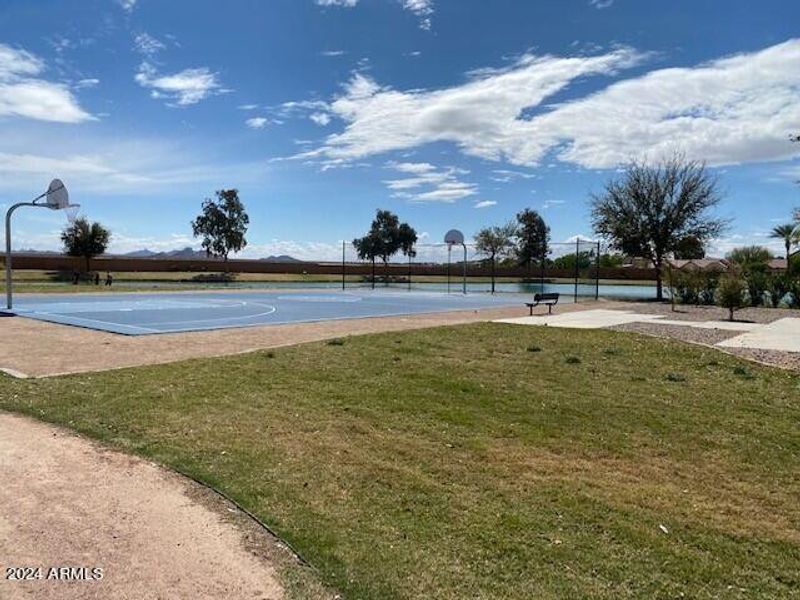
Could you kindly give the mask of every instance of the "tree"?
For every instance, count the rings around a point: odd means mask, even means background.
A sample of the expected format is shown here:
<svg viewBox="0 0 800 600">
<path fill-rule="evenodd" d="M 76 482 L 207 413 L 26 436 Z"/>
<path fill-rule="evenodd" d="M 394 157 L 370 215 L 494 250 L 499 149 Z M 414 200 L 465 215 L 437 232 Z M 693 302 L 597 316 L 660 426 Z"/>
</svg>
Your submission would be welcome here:
<svg viewBox="0 0 800 600">
<path fill-rule="evenodd" d="M 352 243 L 360 259 L 365 260 L 371 260 L 373 265 L 373 286 L 375 281 L 374 267 L 376 258 L 381 258 L 386 268 L 390 259 L 398 252 L 402 252 L 405 256 L 412 257 L 416 255 L 415 246 L 418 238 L 415 230 L 406 223 L 400 223 L 399 218 L 390 211 L 378 209 L 367 235 L 361 238 L 354 239 Z"/>
<path fill-rule="evenodd" d="M 753 306 L 760 306 L 764 300 L 764 295 L 769 283 L 767 273 L 772 254 L 768 249 L 760 246 L 747 246 L 736 248 L 727 255 L 728 261 L 733 265 L 733 269 L 740 274 L 745 280 L 750 301 Z"/>
<path fill-rule="evenodd" d="M 243 204 L 238 197 L 238 189 L 216 190 L 216 200 L 207 199 L 203 202 L 201 214 L 191 223 L 194 237 L 202 237 L 202 247 L 209 256 L 221 257 L 227 263 L 229 254 L 239 252 L 247 246 L 246 235 L 249 223 L 249 217 Z"/>
<path fill-rule="evenodd" d="M 791 249 L 792 245 L 800 242 L 800 227 L 792 223 L 774 227 L 769 236 L 776 239 L 781 239 L 784 243 L 785 247 L 786 265 L 787 273 L 790 268 Z"/>
<path fill-rule="evenodd" d="M 733 321 L 735 311 L 745 306 L 745 283 L 739 274 L 734 271 L 725 274 L 721 277 L 717 291 L 717 300 L 719 305 L 729 310 L 729 320 Z"/>
<path fill-rule="evenodd" d="M 753 245 L 735 248 L 728 253 L 727 260 L 737 266 L 745 276 L 749 273 L 759 271 L 763 272 L 767 270 L 770 261 L 773 257 L 772 253 L 767 248 L 760 246 Z"/>
<path fill-rule="evenodd" d="M 84 258 L 86 262 L 86 271 L 90 271 L 90 262 L 93 257 L 101 255 L 106 252 L 111 236 L 110 231 L 98 222 L 90 223 L 86 218 L 80 217 L 62 231 L 61 236 L 65 253 L 71 256 Z"/>
<path fill-rule="evenodd" d="M 530 268 L 534 260 L 539 261 L 541 265 L 549 253 L 550 228 L 546 224 L 544 220 L 535 210 L 526 209 L 516 215 L 518 225 L 516 234 L 518 243 L 517 252 L 517 258 L 520 265 Z"/>
<path fill-rule="evenodd" d="M 484 255 L 489 259 L 491 267 L 491 292 L 495 294 L 496 282 L 496 263 L 498 258 L 502 258 L 510 255 L 514 248 L 517 229 L 515 222 L 509 222 L 503 225 L 488 227 L 480 230 L 475 236 L 476 248 L 477 252 Z"/>
<path fill-rule="evenodd" d="M 658 300 L 663 300 L 662 268 L 666 256 L 677 249 L 680 241 L 691 236 L 704 244 L 721 233 L 726 228 L 726 221 L 709 217 L 708 212 L 720 202 L 717 179 L 707 171 L 704 164 L 676 155 L 652 166 L 640 161 L 631 163 L 620 178 L 609 181 L 602 195 L 592 195 L 592 220 L 595 231 L 609 240 L 613 248 L 629 255 L 649 258 L 656 271 Z"/>
<path fill-rule="evenodd" d="M 680 260 L 704 259 L 706 254 L 705 247 L 703 242 L 694 236 L 689 235 L 679 240 L 674 250 L 674 258 Z"/>
</svg>

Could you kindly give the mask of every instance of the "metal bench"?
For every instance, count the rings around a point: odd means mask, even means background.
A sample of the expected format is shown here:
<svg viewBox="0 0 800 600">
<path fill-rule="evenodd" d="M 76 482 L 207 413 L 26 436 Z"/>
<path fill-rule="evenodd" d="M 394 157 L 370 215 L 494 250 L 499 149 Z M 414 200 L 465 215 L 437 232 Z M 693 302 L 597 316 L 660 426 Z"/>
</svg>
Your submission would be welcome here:
<svg viewBox="0 0 800 600">
<path fill-rule="evenodd" d="M 531 317 L 533 314 L 533 309 L 540 305 L 546 305 L 548 308 L 548 314 L 552 314 L 552 307 L 558 303 L 560 295 L 559 293 L 538 293 L 534 295 L 534 303 L 526 303 L 526 306 L 529 307 Z"/>
</svg>

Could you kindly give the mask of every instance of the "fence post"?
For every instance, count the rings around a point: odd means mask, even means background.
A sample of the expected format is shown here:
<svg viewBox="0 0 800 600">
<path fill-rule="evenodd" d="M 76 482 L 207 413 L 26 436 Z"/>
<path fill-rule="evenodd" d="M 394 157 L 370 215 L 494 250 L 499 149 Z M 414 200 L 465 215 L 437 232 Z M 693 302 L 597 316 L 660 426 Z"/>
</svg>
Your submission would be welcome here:
<svg viewBox="0 0 800 600">
<path fill-rule="evenodd" d="M 600 262 L 601 244 L 599 240 L 597 243 L 596 268 L 595 296 L 595 301 L 599 300 L 600 275 Z"/>
<path fill-rule="evenodd" d="M 412 256 L 411 252 L 409 252 L 408 259 L 408 290 L 411 291 L 412 287 Z"/>
<path fill-rule="evenodd" d="M 574 289 L 574 302 L 577 303 L 578 301 L 578 292 L 579 268 L 580 239 L 578 236 L 576 239 L 575 272 Z"/>
</svg>

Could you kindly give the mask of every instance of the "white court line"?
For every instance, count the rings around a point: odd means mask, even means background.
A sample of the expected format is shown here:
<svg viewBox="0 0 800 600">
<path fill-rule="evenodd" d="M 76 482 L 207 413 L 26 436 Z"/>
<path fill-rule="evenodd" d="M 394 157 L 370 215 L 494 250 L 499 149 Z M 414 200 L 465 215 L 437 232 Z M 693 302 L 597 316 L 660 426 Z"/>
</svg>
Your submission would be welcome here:
<svg viewBox="0 0 800 600">
<path fill-rule="evenodd" d="M 136 330 L 147 333 L 161 333 L 157 330 L 141 326 L 121 324 L 117 322 L 105 321 L 97 319 L 90 319 L 81 317 L 77 317 L 70 314 L 54 313 L 49 313 L 41 311 L 33 311 L 26 314 L 39 315 L 43 315 L 51 317 L 51 319 L 40 319 L 43 320 L 53 322 L 64 325 L 76 324 L 72 323 L 52 320 L 59 318 L 68 321 L 82 321 L 85 323 L 93 323 L 112 326 L 118 328 L 124 328 Z M 108 331 L 105 327 L 93 327 L 89 324 L 84 326 L 97 330 L 101 330 Z"/>
<path fill-rule="evenodd" d="M 162 325 L 179 325 L 195 323 L 208 323 L 244 320 L 263 317 L 275 313 L 278 307 L 253 302 L 252 305 L 270 309 L 264 312 L 255 314 L 236 317 L 219 317 L 207 319 L 200 319 L 164 322 L 156 322 L 146 323 L 143 325 L 155 327 Z M 215 306 L 211 308 L 228 308 L 231 306 Z M 241 305 L 246 306 L 246 302 Z"/>
</svg>

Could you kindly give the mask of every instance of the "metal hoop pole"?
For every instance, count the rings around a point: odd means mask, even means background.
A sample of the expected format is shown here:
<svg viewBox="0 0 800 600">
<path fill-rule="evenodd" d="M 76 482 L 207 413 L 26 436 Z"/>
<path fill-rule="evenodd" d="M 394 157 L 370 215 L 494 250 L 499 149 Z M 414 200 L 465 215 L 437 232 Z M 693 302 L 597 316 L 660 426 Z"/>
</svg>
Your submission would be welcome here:
<svg viewBox="0 0 800 600">
<path fill-rule="evenodd" d="M 18 203 L 10 207 L 6 214 L 5 221 L 6 250 L 5 261 L 6 293 L 7 309 L 11 311 L 13 307 L 12 274 L 12 255 L 11 232 L 11 218 L 14 211 L 23 206 L 43 206 L 32 202 Z"/>
<path fill-rule="evenodd" d="M 467 248 L 466 243 L 462 244 L 464 251 L 463 279 L 463 294 L 466 295 L 467 293 Z"/>
</svg>

